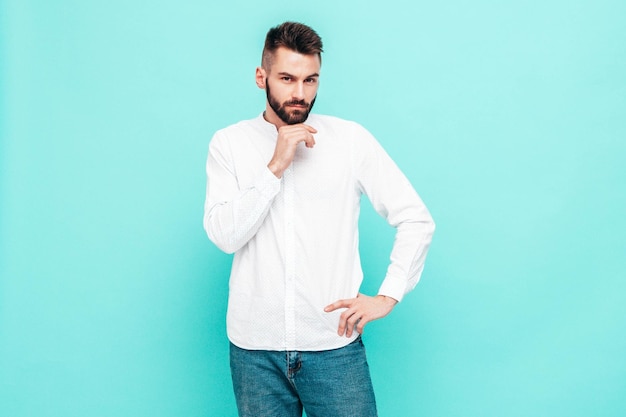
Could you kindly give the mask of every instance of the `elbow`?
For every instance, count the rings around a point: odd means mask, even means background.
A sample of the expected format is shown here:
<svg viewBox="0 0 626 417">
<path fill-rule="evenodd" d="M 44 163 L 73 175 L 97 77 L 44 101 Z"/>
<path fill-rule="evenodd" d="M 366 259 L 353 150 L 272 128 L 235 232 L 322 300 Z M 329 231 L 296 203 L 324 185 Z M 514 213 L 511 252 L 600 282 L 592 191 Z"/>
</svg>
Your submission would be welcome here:
<svg viewBox="0 0 626 417">
<path fill-rule="evenodd" d="M 240 247 L 229 234 L 222 231 L 216 224 L 212 224 L 210 216 L 206 216 L 203 223 L 204 229 L 210 241 L 218 247 L 222 251 L 228 254 L 232 254 L 237 251 Z"/>
<path fill-rule="evenodd" d="M 405 219 L 401 221 L 399 221 L 397 227 L 402 224 L 404 224 L 410 227 L 421 230 L 423 232 L 433 234 L 436 228 L 436 225 L 432 217 L 428 211 L 424 208 L 423 210 L 407 215 Z"/>
<path fill-rule="evenodd" d="M 436 227 L 434 222 L 431 218 L 430 220 L 417 223 L 414 223 L 416 232 L 420 234 L 429 241 L 432 240 Z"/>
<path fill-rule="evenodd" d="M 209 231 L 206 232 L 210 240 L 222 251 L 227 254 L 232 254 L 236 252 L 240 247 L 236 245 L 232 242 L 222 237 L 217 236 Z"/>
<path fill-rule="evenodd" d="M 436 226 L 434 221 L 431 216 L 427 214 L 427 215 L 416 216 L 410 219 L 404 221 L 397 225 L 397 229 L 407 233 L 412 234 L 417 238 L 423 239 L 430 241 L 433 237 Z"/>
<path fill-rule="evenodd" d="M 211 239 L 216 246 L 222 251 L 227 254 L 233 254 L 240 248 L 233 245 L 229 245 L 224 243 L 225 242 L 220 242 L 216 240 Z"/>
<path fill-rule="evenodd" d="M 436 225 L 433 219 L 431 218 L 428 225 L 428 228 L 431 234 L 434 234 L 434 232 L 436 229 Z"/>
<path fill-rule="evenodd" d="M 420 226 L 424 231 L 430 233 L 428 234 L 433 234 L 436 228 L 436 225 L 432 216 L 428 210 L 424 206 L 420 213 L 414 217 L 414 221 L 420 224 Z"/>
<path fill-rule="evenodd" d="M 436 225 L 432 217 L 428 219 L 430 220 L 424 222 L 422 226 L 423 233 L 427 236 L 428 236 L 428 240 L 432 240 L 436 227 Z"/>
<path fill-rule="evenodd" d="M 207 225 L 205 225 L 205 230 L 210 241 L 214 243 L 221 251 L 228 254 L 232 254 L 241 248 L 231 239 L 227 237 L 227 236 L 216 231 Z"/>
</svg>

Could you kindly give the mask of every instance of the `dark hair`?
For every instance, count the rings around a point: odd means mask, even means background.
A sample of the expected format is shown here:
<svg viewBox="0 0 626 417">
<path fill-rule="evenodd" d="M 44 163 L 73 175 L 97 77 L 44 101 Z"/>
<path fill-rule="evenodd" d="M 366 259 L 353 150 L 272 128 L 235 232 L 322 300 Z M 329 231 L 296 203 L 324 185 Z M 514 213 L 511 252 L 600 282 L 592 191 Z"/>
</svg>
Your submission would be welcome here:
<svg viewBox="0 0 626 417">
<path fill-rule="evenodd" d="M 317 54 L 321 62 L 321 54 L 323 51 L 323 46 L 321 38 L 313 29 L 306 25 L 294 22 L 285 22 L 280 25 L 270 29 L 266 36 L 262 57 L 262 65 L 267 71 L 271 67 L 272 59 L 275 52 L 279 47 L 284 47 L 299 53 L 307 55 Z"/>
</svg>

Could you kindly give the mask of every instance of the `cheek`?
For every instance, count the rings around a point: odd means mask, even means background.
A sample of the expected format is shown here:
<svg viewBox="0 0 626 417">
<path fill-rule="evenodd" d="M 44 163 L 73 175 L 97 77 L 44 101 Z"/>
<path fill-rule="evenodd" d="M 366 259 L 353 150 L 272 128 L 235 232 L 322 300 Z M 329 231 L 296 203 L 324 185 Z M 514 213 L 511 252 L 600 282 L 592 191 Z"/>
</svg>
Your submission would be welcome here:
<svg viewBox="0 0 626 417">
<path fill-rule="evenodd" d="M 311 86 L 311 87 L 307 89 L 307 94 L 306 92 L 307 97 L 307 101 L 310 101 L 317 96 L 318 87 L 316 84 L 315 86 Z"/>
<path fill-rule="evenodd" d="M 283 87 L 285 86 L 279 85 L 273 85 L 271 88 L 271 93 L 273 97 L 281 103 L 290 99 L 292 97 L 291 96 L 288 90 Z"/>
</svg>

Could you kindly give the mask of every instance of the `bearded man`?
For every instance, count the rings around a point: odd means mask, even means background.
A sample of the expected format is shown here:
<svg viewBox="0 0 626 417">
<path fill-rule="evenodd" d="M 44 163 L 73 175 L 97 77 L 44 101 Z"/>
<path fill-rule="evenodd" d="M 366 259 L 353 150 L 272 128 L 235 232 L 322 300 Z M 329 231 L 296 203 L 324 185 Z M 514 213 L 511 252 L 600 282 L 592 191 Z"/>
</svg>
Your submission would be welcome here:
<svg viewBox="0 0 626 417">
<path fill-rule="evenodd" d="M 435 226 L 426 207 L 407 179 L 372 135 L 358 123 L 311 113 L 318 92 L 321 64 L 322 40 L 314 30 L 300 23 L 287 22 L 268 30 L 261 65 L 256 70 L 256 85 L 266 92 L 265 111 L 255 118 L 243 121 L 216 132 L 209 146 L 204 226 L 209 238 L 223 251 L 235 254 L 230 278 L 227 322 L 233 387 L 240 416 L 261 417 L 301 416 L 303 409 L 309 417 L 368 417 L 377 415 L 375 399 L 361 334 L 366 324 L 387 315 L 419 281 Z M 375 296 L 358 293 L 363 279 L 358 249 L 358 223 L 360 198 L 365 193 L 377 212 L 397 230 L 387 273 Z"/>
</svg>

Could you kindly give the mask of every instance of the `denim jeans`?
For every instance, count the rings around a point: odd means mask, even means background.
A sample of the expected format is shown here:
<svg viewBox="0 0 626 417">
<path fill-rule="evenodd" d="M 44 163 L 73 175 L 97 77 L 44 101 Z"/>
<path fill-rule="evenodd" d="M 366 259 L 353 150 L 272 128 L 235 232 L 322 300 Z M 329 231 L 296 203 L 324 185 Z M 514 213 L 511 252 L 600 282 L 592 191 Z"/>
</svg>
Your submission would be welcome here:
<svg viewBox="0 0 626 417">
<path fill-rule="evenodd" d="M 312 352 L 247 350 L 237 347 L 231 343 L 230 348 L 231 371 L 235 396 L 240 417 L 301 417 L 304 409 L 308 417 L 377 417 L 375 399 L 363 343 L 360 337 L 347 346 L 338 349 Z"/>
</svg>

